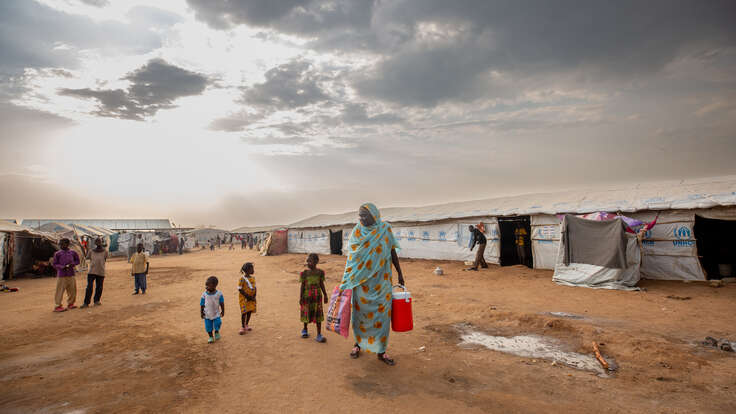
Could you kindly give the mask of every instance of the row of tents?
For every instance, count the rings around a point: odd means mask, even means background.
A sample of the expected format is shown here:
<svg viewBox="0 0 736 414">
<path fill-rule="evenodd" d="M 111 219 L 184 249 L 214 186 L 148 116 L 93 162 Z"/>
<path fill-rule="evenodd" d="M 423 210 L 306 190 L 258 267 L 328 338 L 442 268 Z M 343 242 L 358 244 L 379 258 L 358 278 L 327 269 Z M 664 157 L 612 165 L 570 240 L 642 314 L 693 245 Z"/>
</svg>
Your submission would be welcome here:
<svg viewBox="0 0 736 414">
<path fill-rule="evenodd" d="M 504 266 L 522 263 L 534 268 L 554 270 L 554 281 L 565 284 L 609 288 L 631 288 L 642 278 L 669 280 L 703 280 L 732 276 L 736 258 L 736 176 L 630 185 L 615 188 L 535 194 L 419 207 L 381 208 L 382 220 L 392 223 L 394 234 L 400 243 L 399 256 L 407 258 L 468 261 L 475 257 L 469 248 L 471 225 L 483 228 L 488 241 L 485 257 L 487 262 Z M 0 220 L 0 271 L 4 278 L 47 261 L 61 237 L 76 239 L 104 237 L 112 254 L 127 254 L 141 241 L 148 252 L 158 245 L 170 245 L 175 238 L 183 238 L 187 250 L 219 239 L 224 243 L 233 238 L 255 240 L 262 255 L 296 253 L 344 254 L 350 232 L 357 220 L 357 210 L 341 214 L 322 214 L 285 226 L 243 227 L 229 231 L 209 228 L 163 231 L 115 233 L 98 227 L 47 223 L 43 229 L 31 229 Z M 613 262 L 594 260 L 576 251 L 577 240 L 585 240 L 584 246 L 626 258 Z M 522 258 L 517 247 L 517 229 L 524 229 L 527 236 Z M 568 224 L 577 219 L 601 223 L 599 228 Z M 616 221 L 622 223 L 617 229 L 610 229 Z M 619 244 L 611 244 L 611 239 L 617 240 Z M 641 232 L 642 226 L 652 224 Z M 614 253 L 611 246 L 619 246 Z"/>
<path fill-rule="evenodd" d="M 523 228 L 527 235 L 526 256 L 532 258 L 526 264 L 532 268 L 554 270 L 554 280 L 563 284 L 608 288 L 631 288 L 642 278 L 668 280 L 702 280 L 732 276 L 736 258 L 736 176 L 628 185 L 615 188 L 524 195 L 421 207 L 381 208 L 382 219 L 392 224 L 394 233 L 401 246 L 399 257 L 425 259 L 467 261 L 475 257 L 469 248 L 471 234 L 468 227 L 482 224 L 488 241 L 485 257 L 487 262 L 504 266 L 522 263 L 516 241 L 516 229 Z M 288 225 L 261 229 L 267 234 L 286 238 L 285 252 L 293 253 L 344 254 L 350 232 L 357 220 L 357 210 L 341 214 L 322 214 Z M 626 263 L 618 261 L 614 267 L 587 262 L 568 262 L 571 247 L 578 246 L 574 240 L 586 240 L 589 245 L 604 250 L 610 245 L 611 233 L 568 225 L 575 218 L 602 223 L 620 221 L 617 238 L 623 247 L 618 250 L 626 259 Z M 636 231 L 653 222 L 653 227 L 644 229 L 637 237 Z"/>
<path fill-rule="evenodd" d="M 104 247 L 108 250 L 111 256 L 129 256 L 135 251 L 137 244 L 143 244 L 145 252 L 155 255 L 195 249 L 217 239 L 224 241 L 232 236 L 231 232 L 211 228 L 131 230 L 114 231 L 100 226 L 70 223 L 73 220 L 43 222 L 36 220 L 37 227 L 16 224 L 16 220 L 0 220 L 0 279 L 5 280 L 24 275 L 42 276 L 55 274 L 51 262 L 54 253 L 58 248 L 60 239 L 66 238 L 71 241 L 71 249 L 76 250 L 82 261 L 78 270 L 83 271 L 87 268 L 83 252 L 93 247 L 97 238 L 102 239 Z"/>
</svg>

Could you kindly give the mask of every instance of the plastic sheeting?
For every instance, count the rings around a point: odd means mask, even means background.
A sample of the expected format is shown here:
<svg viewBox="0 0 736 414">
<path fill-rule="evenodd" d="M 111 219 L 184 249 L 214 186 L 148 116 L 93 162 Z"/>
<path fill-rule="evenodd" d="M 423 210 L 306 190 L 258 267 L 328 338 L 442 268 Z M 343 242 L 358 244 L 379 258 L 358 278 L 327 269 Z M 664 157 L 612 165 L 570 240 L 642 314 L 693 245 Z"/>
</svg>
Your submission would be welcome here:
<svg viewBox="0 0 736 414">
<path fill-rule="evenodd" d="M 614 269 L 588 264 L 571 263 L 567 266 L 563 265 L 564 250 L 562 245 L 558 251 L 555 269 L 553 277 L 553 281 L 562 285 L 586 287 L 600 289 L 637 290 L 636 285 L 640 279 L 640 270 L 641 258 L 640 249 L 637 241 L 636 236 L 627 234 L 627 269 Z"/>
<path fill-rule="evenodd" d="M 418 226 L 393 226 L 394 235 L 401 247 L 398 253 L 399 257 L 408 258 L 465 261 L 474 259 L 477 245 L 473 251 L 469 250 L 470 236 L 469 225 L 478 225 L 478 222 L 454 222 L 448 223 L 422 225 Z M 500 242 L 498 225 L 495 219 L 482 220 L 486 229 L 487 244 L 484 256 L 488 263 L 499 264 L 499 250 Z"/>
<path fill-rule="evenodd" d="M 287 236 L 288 253 L 302 253 L 306 254 L 310 253 L 325 254 L 330 254 L 330 234 L 328 229 L 322 229 L 318 230 L 289 230 Z"/>
<path fill-rule="evenodd" d="M 531 231 L 531 239 L 533 262 L 533 267 L 539 269 L 554 269 L 557 261 L 557 255 L 561 238 L 560 227 L 561 221 L 556 215 L 533 215 L 530 217 Z"/>
<path fill-rule="evenodd" d="M 702 280 L 706 279 L 698 258 L 694 227 L 695 211 L 676 211 L 660 211 L 656 225 L 646 233 L 642 241 L 642 252 L 641 269 L 642 277 L 647 279 L 670 280 Z M 631 215 L 637 219 L 648 222 L 655 218 L 658 212 L 641 212 Z"/>
</svg>

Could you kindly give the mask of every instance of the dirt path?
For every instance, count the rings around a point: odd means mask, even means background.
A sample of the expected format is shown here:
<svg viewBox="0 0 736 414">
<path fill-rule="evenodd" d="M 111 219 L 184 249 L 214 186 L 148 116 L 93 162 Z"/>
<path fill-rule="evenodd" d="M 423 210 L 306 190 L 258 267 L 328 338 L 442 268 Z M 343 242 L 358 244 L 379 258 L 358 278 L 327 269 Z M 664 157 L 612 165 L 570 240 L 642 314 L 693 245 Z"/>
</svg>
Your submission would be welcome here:
<svg viewBox="0 0 736 414">
<path fill-rule="evenodd" d="M 328 332 L 326 345 L 309 340 L 299 338 L 297 274 L 303 269 L 304 255 L 258 257 L 252 251 L 218 251 L 152 258 L 148 295 L 131 296 L 132 284 L 125 261 L 111 261 L 101 307 L 52 314 L 54 279 L 13 280 L 20 293 L 0 293 L 3 335 L 0 339 L 0 412 L 9 413 L 201 412 L 212 410 L 227 413 L 305 412 L 366 412 L 377 407 L 386 412 L 569 412 L 724 413 L 736 411 L 736 355 L 697 345 L 706 336 L 736 338 L 736 284 L 717 289 L 699 284 L 643 281 L 646 292 L 605 291 L 556 286 L 549 271 L 496 267 L 480 272 L 462 272 L 460 263 L 403 260 L 408 285 L 415 298 L 415 331 L 391 335 L 389 351 L 397 361 L 395 368 L 380 364 L 370 354 L 353 361 L 348 357 L 351 341 Z M 563 350 L 591 354 L 591 341 L 602 343 L 602 352 L 619 363 L 619 372 L 608 378 L 536 357 L 522 357 L 490 350 L 482 346 L 459 346 L 462 331 L 507 336 L 533 334 L 556 340 Z M 222 341 L 208 346 L 197 306 L 207 276 L 218 275 L 226 304 Z M 238 270 L 244 261 L 255 261 L 259 292 L 258 311 L 252 323 L 255 331 L 240 337 L 236 290 Z M 339 256 L 323 256 L 321 266 L 328 274 L 328 291 L 337 283 L 345 261 Z M 79 302 L 87 279 L 77 275 Z M 438 264 L 447 272 L 444 277 L 431 274 Z M 546 312 L 566 312 L 578 318 L 551 315 Z M 691 297 L 684 301 L 666 296 Z"/>
</svg>

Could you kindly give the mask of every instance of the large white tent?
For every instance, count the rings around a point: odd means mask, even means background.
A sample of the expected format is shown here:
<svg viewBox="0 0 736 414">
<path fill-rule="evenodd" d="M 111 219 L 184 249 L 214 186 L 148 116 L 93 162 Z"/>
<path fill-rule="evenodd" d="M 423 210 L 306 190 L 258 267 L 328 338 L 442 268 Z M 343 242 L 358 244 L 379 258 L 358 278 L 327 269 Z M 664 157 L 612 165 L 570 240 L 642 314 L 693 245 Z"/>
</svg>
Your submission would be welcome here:
<svg viewBox="0 0 736 414">
<path fill-rule="evenodd" d="M 690 280 L 704 280 L 706 276 L 699 261 L 694 225 L 697 217 L 722 220 L 736 220 L 736 175 L 712 178 L 623 185 L 604 189 L 591 189 L 533 194 L 419 207 L 381 208 L 382 219 L 391 223 L 402 248 L 398 255 L 402 257 L 455 260 L 470 260 L 474 254 L 468 250 L 469 238 L 468 225 L 484 222 L 488 241 L 486 260 L 490 263 L 499 263 L 502 255 L 502 233 L 499 222 L 511 217 L 528 217 L 529 222 L 533 268 L 554 269 L 560 244 L 560 214 L 585 214 L 595 212 L 625 213 L 627 216 L 649 222 L 658 215 L 657 225 L 644 238 L 640 268 L 644 278 Z M 351 229 L 357 221 L 357 211 L 341 214 L 316 216 L 288 225 L 288 252 L 301 253 L 315 252 L 325 254 L 335 251 L 335 239 L 338 234 L 345 246 Z"/>
</svg>

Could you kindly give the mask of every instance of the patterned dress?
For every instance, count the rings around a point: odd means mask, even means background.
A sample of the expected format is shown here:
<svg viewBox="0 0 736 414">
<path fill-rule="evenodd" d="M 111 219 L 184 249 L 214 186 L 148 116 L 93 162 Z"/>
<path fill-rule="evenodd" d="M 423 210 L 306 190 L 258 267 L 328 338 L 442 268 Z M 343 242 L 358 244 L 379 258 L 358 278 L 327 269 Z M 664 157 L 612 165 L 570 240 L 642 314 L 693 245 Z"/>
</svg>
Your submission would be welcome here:
<svg viewBox="0 0 736 414">
<path fill-rule="evenodd" d="M 358 222 L 350 235 L 348 258 L 340 289 L 353 289 L 351 321 L 356 342 L 365 352 L 384 353 L 387 348 L 390 330 L 392 299 L 392 284 L 391 251 L 400 247 L 393 235 L 390 224 L 381 221 L 379 210 L 371 203 L 362 205 L 370 211 L 376 222 L 373 226 L 364 226 Z"/>
<path fill-rule="evenodd" d="M 254 276 L 250 275 L 251 276 L 241 276 L 239 281 L 238 288 L 243 290 L 247 294 L 252 297 L 256 292 L 256 282 Z M 253 312 L 254 314 L 256 311 L 256 300 L 248 300 L 242 293 L 238 292 L 240 309 L 241 309 L 241 313 Z"/>
<path fill-rule="evenodd" d="M 323 304 L 323 298 L 321 289 L 321 285 L 325 280 L 324 270 L 316 269 L 314 271 L 310 270 L 303 271 L 300 276 L 300 281 L 304 287 L 301 293 L 300 309 L 301 319 L 301 323 L 320 323 L 324 321 Z"/>
</svg>

